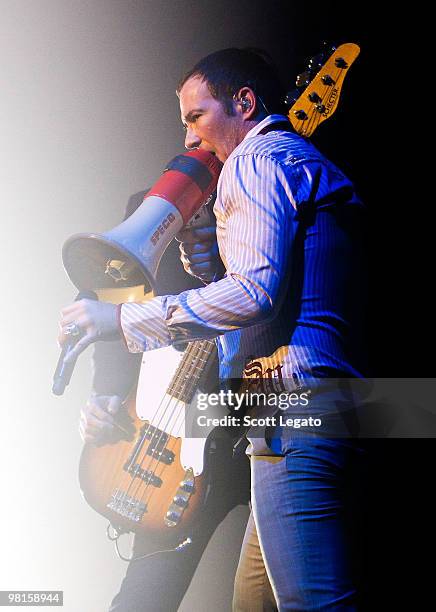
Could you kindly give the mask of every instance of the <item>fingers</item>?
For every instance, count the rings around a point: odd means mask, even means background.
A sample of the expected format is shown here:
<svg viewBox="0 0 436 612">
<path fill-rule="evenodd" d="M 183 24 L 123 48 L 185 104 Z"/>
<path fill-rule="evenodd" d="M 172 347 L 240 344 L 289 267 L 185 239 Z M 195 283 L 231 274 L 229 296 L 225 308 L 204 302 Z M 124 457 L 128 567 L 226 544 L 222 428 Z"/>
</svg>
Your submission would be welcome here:
<svg viewBox="0 0 436 612">
<path fill-rule="evenodd" d="M 81 418 L 79 424 L 79 432 L 81 437 L 84 442 L 90 442 L 95 444 L 102 443 L 110 440 L 114 429 L 114 425 L 108 422 L 102 421 L 90 415 L 87 419 Z"/>
<path fill-rule="evenodd" d="M 211 241 L 206 242 L 198 243 L 188 243 L 180 242 L 179 247 L 180 251 L 190 255 L 200 254 L 210 252 L 214 250 L 216 243 Z"/>
<path fill-rule="evenodd" d="M 195 265 L 187 264 L 183 264 L 185 271 L 196 276 L 203 277 L 201 276 L 207 275 L 209 276 L 215 272 L 216 267 L 213 262 L 208 262 L 200 263 Z"/>
<path fill-rule="evenodd" d="M 215 262 L 209 258 L 207 260 L 194 263 L 189 259 L 181 255 L 181 260 L 183 267 L 185 271 L 191 274 L 197 275 L 200 273 L 210 272 L 211 270 L 215 268 Z"/>
<path fill-rule="evenodd" d="M 115 415 L 119 410 L 121 406 L 122 402 L 121 398 L 119 396 L 113 395 L 115 396 L 109 396 L 106 407 L 106 411 L 111 415 Z"/>
<path fill-rule="evenodd" d="M 208 241 L 203 243 L 180 243 L 179 248 L 182 260 L 184 259 L 193 263 L 201 263 L 208 260 L 214 260 L 219 257 L 217 243 Z"/>
<path fill-rule="evenodd" d="M 80 302 L 83 300 L 79 300 L 79 301 L 72 303 L 72 304 L 65 307 L 61 310 L 61 315 L 63 316 L 67 316 L 71 313 L 69 312 L 80 310 Z"/>
<path fill-rule="evenodd" d="M 74 320 L 75 317 L 80 316 L 85 312 L 86 312 L 86 308 L 89 302 L 93 301 L 86 299 L 82 299 L 77 301 L 76 301 L 69 305 L 65 307 L 61 310 L 61 316 L 66 319 L 68 318 Z"/>
<path fill-rule="evenodd" d="M 190 274 L 201 278 L 205 280 L 212 280 L 220 264 L 220 260 L 216 243 L 207 242 L 202 244 L 188 244 L 182 243 L 179 245 L 181 254 L 180 258 L 185 271 Z"/>
<path fill-rule="evenodd" d="M 80 420 L 79 427 L 82 437 L 86 436 L 88 439 L 93 438 L 97 439 L 101 437 L 105 433 L 109 434 L 113 428 L 113 422 L 106 417 L 111 416 L 107 414 L 105 418 L 100 418 L 94 414 L 87 414 L 89 415 L 82 414 Z"/>
<path fill-rule="evenodd" d="M 103 443 L 110 440 L 116 427 L 114 416 L 118 411 L 122 404 L 121 398 L 117 396 L 93 396 L 88 401 L 86 405 L 81 411 L 79 425 L 79 432 L 83 441 L 96 444 Z"/>
<path fill-rule="evenodd" d="M 84 443 L 89 443 L 97 445 L 101 445 L 107 443 L 112 439 L 114 431 L 114 426 L 105 424 L 95 423 L 92 419 L 85 424 L 82 420 L 79 423 L 79 433 L 81 438 Z"/>
<path fill-rule="evenodd" d="M 68 353 L 63 361 L 66 363 L 70 363 L 76 360 L 78 357 L 87 347 L 98 339 L 96 332 L 90 332 L 80 339 Z"/>
<path fill-rule="evenodd" d="M 65 337 L 69 326 L 73 324 L 78 327 L 82 335 L 68 355 L 65 361 L 69 362 L 77 358 L 80 353 L 84 351 L 87 346 L 97 340 L 110 340 L 118 338 L 121 332 L 118 321 L 117 312 L 117 306 L 110 303 L 84 299 L 64 308 L 61 312 L 60 328 L 62 332 L 58 338 L 58 340 L 61 345 L 70 340 Z"/>
<path fill-rule="evenodd" d="M 215 260 L 216 256 L 213 251 L 210 250 L 206 252 L 199 253 L 187 252 L 180 244 L 180 251 L 181 255 L 180 256 L 183 263 L 190 263 L 194 264 L 201 263 L 208 261 Z"/>
<path fill-rule="evenodd" d="M 194 228 L 184 228 L 176 235 L 176 239 L 181 242 L 188 244 L 203 242 L 214 242 L 216 239 L 216 226 L 206 226 L 208 227 Z"/>
<path fill-rule="evenodd" d="M 184 269 L 187 273 L 200 278 L 201 280 L 208 281 L 215 280 L 217 273 L 222 267 L 216 239 L 216 227 L 214 225 L 198 228 L 185 228 L 180 231 L 176 237 L 180 242 L 179 246 L 181 255 L 180 257 Z"/>
<path fill-rule="evenodd" d="M 66 307 L 61 310 L 61 318 L 59 324 L 60 332 L 58 338 L 59 344 L 64 344 L 68 338 L 64 331 L 68 325 L 75 324 L 81 329 L 85 329 L 89 323 L 89 319 L 86 308 L 88 300 L 81 300 Z"/>
<path fill-rule="evenodd" d="M 63 344 L 68 340 L 68 337 L 64 334 L 63 329 L 60 323 L 59 324 L 59 330 L 57 338 L 57 343 L 59 348 L 62 348 Z"/>
</svg>

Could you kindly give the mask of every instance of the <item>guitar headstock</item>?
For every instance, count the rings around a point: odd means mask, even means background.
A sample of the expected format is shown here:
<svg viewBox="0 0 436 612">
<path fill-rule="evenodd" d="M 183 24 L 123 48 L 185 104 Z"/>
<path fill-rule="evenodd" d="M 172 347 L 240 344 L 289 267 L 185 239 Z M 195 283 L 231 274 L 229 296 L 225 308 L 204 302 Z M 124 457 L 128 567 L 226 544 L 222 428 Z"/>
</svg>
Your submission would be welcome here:
<svg viewBox="0 0 436 612">
<path fill-rule="evenodd" d="M 345 43 L 336 48 L 325 46 L 322 52 L 310 60 L 307 70 L 298 76 L 296 82 L 297 88 L 286 95 L 285 102 L 290 108 L 288 117 L 296 132 L 301 135 L 307 137 L 311 136 L 320 123 L 331 117 L 337 108 L 345 76 L 360 52 L 359 46 L 353 43 Z"/>
</svg>

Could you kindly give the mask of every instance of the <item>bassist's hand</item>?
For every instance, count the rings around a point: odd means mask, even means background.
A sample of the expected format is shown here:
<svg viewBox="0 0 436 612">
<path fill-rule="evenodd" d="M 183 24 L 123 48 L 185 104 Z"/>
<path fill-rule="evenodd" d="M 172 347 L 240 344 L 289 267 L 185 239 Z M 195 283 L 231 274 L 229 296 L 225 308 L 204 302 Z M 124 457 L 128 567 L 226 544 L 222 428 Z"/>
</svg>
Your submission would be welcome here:
<svg viewBox="0 0 436 612">
<path fill-rule="evenodd" d="M 92 395 L 87 402 L 85 407 L 80 411 L 79 431 L 83 442 L 97 445 L 101 445 L 116 441 L 125 436 L 114 418 L 121 408 L 122 402 L 121 398 L 116 395 Z"/>
</svg>

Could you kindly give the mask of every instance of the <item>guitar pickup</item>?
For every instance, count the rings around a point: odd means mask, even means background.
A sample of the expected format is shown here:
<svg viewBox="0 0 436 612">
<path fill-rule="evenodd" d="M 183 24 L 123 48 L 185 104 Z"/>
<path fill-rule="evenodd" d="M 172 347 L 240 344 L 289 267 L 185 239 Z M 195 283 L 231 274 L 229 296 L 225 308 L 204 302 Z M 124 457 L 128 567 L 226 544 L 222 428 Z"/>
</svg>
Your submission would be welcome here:
<svg viewBox="0 0 436 612">
<path fill-rule="evenodd" d="M 163 431 L 149 424 L 147 424 L 141 428 L 141 433 L 145 439 L 150 440 L 150 443 L 158 441 L 158 444 L 164 445 L 167 441 L 169 436 Z"/>
<path fill-rule="evenodd" d="M 168 465 L 172 464 L 175 458 L 175 454 L 171 451 L 165 448 L 161 448 L 161 444 L 159 447 L 152 447 L 151 442 L 147 450 L 147 455 L 151 456 L 159 461 Z"/>
<path fill-rule="evenodd" d="M 139 464 L 130 465 L 128 460 L 123 468 L 126 471 L 130 474 L 135 478 L 139 478 L 148 484 L 150 484 L 155 487 L 162 487 L 162 480 L 151 471 L 143 469 Z"/>
</svg>

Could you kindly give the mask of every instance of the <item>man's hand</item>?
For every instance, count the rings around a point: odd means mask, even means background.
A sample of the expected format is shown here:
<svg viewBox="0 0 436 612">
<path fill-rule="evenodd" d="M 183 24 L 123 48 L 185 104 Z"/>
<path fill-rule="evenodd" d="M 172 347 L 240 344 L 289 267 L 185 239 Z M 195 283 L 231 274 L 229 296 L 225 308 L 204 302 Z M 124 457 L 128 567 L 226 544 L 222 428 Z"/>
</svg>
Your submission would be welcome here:
<svg viewBox="0 0 436 612">
<path fill-rule="evenodd" d="M 212 282 L 222 277 L 224 272 L 224 267 L 220 258 L 216 238 L 216 230 L 215 226 L 209 226 L 198 228 L 186 228 L 182 230 L 177 234 L 176 238 L 180 243 L 181 260 L 185 271 L 191 275 L 199 278 L 204 282 Z"/>
<path fill-rule="evenodd" d="M 119 411 L 122 405 L 122 401 L 120 397 L 116 395 L 109 396 L 101 395 L 92 395 L 80 413 L 79 432 L 83 442 L 98 445 L 116 442 L 121 439 L 130 439 L 133 432 L 118 423 L 114 417 Z"/>
<path fill-rule="evenodd" d="M 99 340 L 114 340 L 119 338 L 121 334 L 117 314 L 117 306 L 109 303 L 86 299 L 75 302 L 61 311 L 60 330 L 60 334 L 58 340 L 61 346 L 67 341 L 68 337 L 69 326 L 76 326 L 80 334 L 80 338 L 68 355 L 65 361 L 68 362 L 75 360 L 90 344 Z"/>
</svg>

